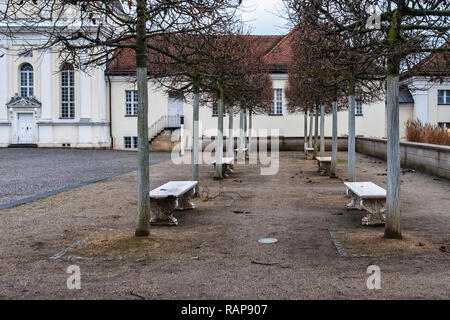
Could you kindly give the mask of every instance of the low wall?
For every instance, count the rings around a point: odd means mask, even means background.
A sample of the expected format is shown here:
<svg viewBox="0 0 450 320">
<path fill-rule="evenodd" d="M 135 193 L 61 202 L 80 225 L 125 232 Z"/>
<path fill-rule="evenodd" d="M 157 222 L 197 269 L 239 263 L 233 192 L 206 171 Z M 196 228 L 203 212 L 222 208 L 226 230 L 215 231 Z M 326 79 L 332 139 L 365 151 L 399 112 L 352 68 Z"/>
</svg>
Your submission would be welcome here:
<svg viewBox="0 0 450 320">
<path fill-rule="evenodd" d="M 401 166 L 413 168 L 418 170 L 429 173 L 449 179 L 450 179 L 450 146 L 445 146 L 429 144 L 402 141 L 400 144 Z M 386 139 L 380 139 L 357 137 L 356 140 L 356 150 L 357 152 L 372 156 L 386 160 Z"/>
<path fill-rule="evenodd" d="M 279 151 L 304 151 L 304 141 L 303 137 L 287 137 L 279 136 Z M 348 145 L 347 141 L 347 137 L 338 137 L 338 151 L 347 151 L 347 147 Z M 331 151 L 332 145 L 332 137 L 325 137 L 325 147 L 326 151 Z M 214 137 L 203 137 L 203 149 L 214 141 Z M 270 150 L 270 143 L 271 139 L 270 138 L 261 138 L 262 139 L 267 139 L 267 150 Z M 257 143 L 259 146 L 260 138 L 256 138 L 252 138 L 253 143 Z M 227 145 L 227 139 L 228 138 L 224 137 L 224 151 Z M 235 148 L 237 148 L 238 142 L 238 138 L 235 137 Z"/>
</svg>

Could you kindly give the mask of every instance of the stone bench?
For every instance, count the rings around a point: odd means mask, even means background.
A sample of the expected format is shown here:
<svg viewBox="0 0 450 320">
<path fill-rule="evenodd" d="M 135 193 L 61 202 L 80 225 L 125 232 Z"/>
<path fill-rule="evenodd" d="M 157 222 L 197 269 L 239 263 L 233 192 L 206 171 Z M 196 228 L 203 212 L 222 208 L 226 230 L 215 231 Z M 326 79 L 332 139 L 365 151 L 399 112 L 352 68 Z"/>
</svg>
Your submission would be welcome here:
<svg viewBox="0 0 450 320">
<path fill-rule="evenodd" d="M 318 166 L 318 172 L 323 175 L 329 175 L 331 166 L 331 157 L 319 157 L 321 156 L 317 157 L 316 158 Z"/>
<path fill-rule="evenodd" d="M 308 147 L 304 150 L 306 150 L 307 159 L 308 159 L 312 160 L 312 156 L 313 154 L 314 148 Z"/>
<path fill-rule="evenodd" d="M 222 174 L 224 177 L 228 177 L 231 175 L 233 167 L 234 158 L 227 157 L 223 157 L 225 158 L 222 158 Z M 212 163 L 212 164 L 215 169 L 216 164 L 216 160 L 215 159 Z"/>
<path fill-rule="evenodd" d="M 351 197 L 351 201 L 346 208 L 364 210 L 368 213 L 362 220 L 362 225 L 383 225 L 385 221 L 386 190 L 371 182 L 344 182 L 347 188 L 346 192 L 349 197 Z"/>
<path fill-rule="evenodd" d="M 249 158 L 248 153 L 248 148 L 242 148 L 242 150 L 244 153 L 245 159 L 248 159 Z M 241 149 L 237 148 L 233 151 L 235 151 L 237 157 L 239 154 L 240 150 Z"/>
<path fill-rule="evenodd" d="M 189 200 L 195 193 L 195 188 L 198 183 L 197 181 L 171 181 L 150 191 L 150 202 L 151 216 L 150 223 L 153 225 L 177 225 L 178 223 L 177 219 L 173 215 L 174 209 L 181 210 L 193 209 L 196 206 Z"/>
</svg>

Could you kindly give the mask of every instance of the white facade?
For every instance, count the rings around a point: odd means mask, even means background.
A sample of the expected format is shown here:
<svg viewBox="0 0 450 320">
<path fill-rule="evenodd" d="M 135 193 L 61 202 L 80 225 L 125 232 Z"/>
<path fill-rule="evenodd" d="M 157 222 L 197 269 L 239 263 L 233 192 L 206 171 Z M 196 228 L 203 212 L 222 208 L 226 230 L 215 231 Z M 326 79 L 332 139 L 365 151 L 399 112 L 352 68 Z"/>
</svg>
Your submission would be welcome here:
<svg viewBox="0 0 450 320">
<path fill-rule="evenodd" d="M 61 63 L 58 59 L 57 51 L 28 50 L 33 35 L 24 35 L 23 42 L 6 40 L 0 40 L 1 57 L 0 62 L 0 147 L 17 144 L 31 144 L 43 147 L 61 147 L 66 146 L 84 148 L 104 148 L 110 146 L 109 129 L 109 117 L 106 102 L 106 85 L 103 69 L 97 69 L 89 70 L 89 74 L 75 70 L 72 74 L 73 82 L 70 88 L 73 92 L 71 106 L 74 110 L 69 116 L 65 115 L 62 110 L 64 101 L 62 85 Z M 8 104 L 23 95 L 24 85 L 23 80 L 26 79 L 25 87 L 32 88 L 25 98 L 35 99 L 35 103 L 31 104 L 24 99 L 13 104 Z M 26 65 L 30 70 L 28 75 L 24 76 L 21 70 Z M 27 51 L 23 49 L 27 43 Z"/>
<path fill-rule="evenodd" d="M 136 93 L 136 80 L 132 77 L 105 74 L 104 68 L 90 68 L 85 72 L 74 70 L 71 74 L 59 59 L 58 49 L 43 51 L 32 48 L 44 41 L 36 34 L 24 32 L 13 39 L 0 38 L 0 148 L 18 144 L 35 145 L 42 147 L 107 148 L 122 149 L 134 149 L 137 134 Z M 450 129 L 450 80 L 435 84 L 424 78 L 411 78 L 402 81 L 402 85 L 410 87 L 412 99 L 400 104 L 400 134 L 403 139 L 405 135 L 405 122 L 409 119 L 418 119 L 425 123 L 439 124 Z M 273 73 L 272 75 L 274 95 L 281 104 L 281 113 L 275 115 L 267 114 L 253 116 L 254 137 L 263 129 L 268 130 L 269 135 L 276 133 L 269 130 L 276 129 L 281 137 L 303 137 L 304 113 L 288 114 L 285 93 L 287 78 L 287 73 Z M 175 127 L 179 124 L 169 122 L 184 115 L 184 126 L 187 137 L 193 128 L 193 108 L 191 102 L 184 102 L 171 98 L 151 80 L 149 80 L 149 132 L 159 131 L 163 119 L 170 119 L 164 126 Z M 362 105 L 356 117 L 356 135 L 382 138 L 386 136 L 386 122 L 385 102 L 383 101 Z M 207 137 L 216 136 L 217 118 L 208 107 L 200 106 L 200 135 Z M 338 136 L 346 136 L 348 132 L 348 111 L 340 111 L 338 115 Z M 331 136 L 331 114 L 325 116 L 325 136 Z M 228 136 L 228 115 L 224 120 L 225 136 Z M 235 129 L 239 128 L 239 118 L 236 114 L 233 125 Z M 190 140 L 185 147 L 190 148 Z"/>
<path fill-rule="evenodd" d="M 130 137 L 137 136 L 137 120 L 135 116 L 126 116 L 126 90 L 136 90 L 135 79 L 131 77 L 115 76 L 110 76 L 111 82 L 111 108 L 112 112 L 111 124 L 115 149 L 126 149 L 124 143 L 124 137 Z M 272 129 L 277 129 L 280 136 L 289 137 L 303 137 L 304 113 L 288 114 L 286 106 L 287 102 L 284 94 L 287 82 L 287 74 L 272 74 L 273 84 L 273 90 L 281 89 L 282 95 L 282 115 L 271 115 L 267 114 L 253 115 L 253 129 L 258 133 L 262 129 L 268 130 L 268 135 Z M 362 114 L 356 116 L 356 134 L 368 137 L 386 137 L 386 117 L 384 100 L 368 105 L 362 105 Z M 158 90 L 154 82 L 149 80 L 149 128 L 162 117 L 168 115 L 171 107 L 171 101 L 163 90 Z M 216 136 L 217 116 L 213 114 L 211 108 L 204 106 L 200 106 L 199 117 L 199 135 L 206 137 Z M 193 108 L 191 102 L 184 102 L 178 112 L 184 116 L 184 128 L 188 133 L 192 133 L 193 121 Z M 348 114 L 346 110 L 338 113 L 338 136 L 346 136 L 348 132 Z M 332 136 L 332 123 L 331 114 L 326 114 L 325 119 L 325 136 Z M 228 136 L 228 114 L 224 118 L 224 136 Z M 239 115 L 234 115 L 233 129 L 239 128 Z M 191 146 L 188 141 L 187 147 Z"/>
</svg>

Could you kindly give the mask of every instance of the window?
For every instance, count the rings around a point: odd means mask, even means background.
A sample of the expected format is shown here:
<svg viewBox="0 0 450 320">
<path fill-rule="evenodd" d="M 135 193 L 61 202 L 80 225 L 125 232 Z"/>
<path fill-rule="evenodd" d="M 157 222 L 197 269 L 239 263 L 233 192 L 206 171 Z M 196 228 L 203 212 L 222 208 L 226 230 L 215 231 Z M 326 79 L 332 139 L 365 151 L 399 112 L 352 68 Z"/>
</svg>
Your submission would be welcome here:
<svg viewBox="0 0 450 320">
<path fill-rule="evenodd" d="M 355 108 L 355 115 L 359 115 L 362 116 L 363 114 L 362 104 L 361 102 L 357 102 Z"/>
<path fill-rule="evenodd" d="M 213 117 L 217 117 L 219 112 L 218 107 L 218 102 L 214 102 L 212 105 L 212 115 Z M 224 109 L 223 116 L 224 117 L 226 116 L 226 112 Z"/>
<path fill-rule="evenodd" d="M 30 97 L 34 96 L 34 83 L 33 72 L 33 68 L 30 64 L 26 63 L 21 66 L 20 71 L 20 88 L 21 96 L 24 97 Z"/>
<path fill-rule="evenodd" d="M 74 75 L 74 71 L 72 65 L 65 65 L 61 72 L 61 118 L 72 119 L 75 117 L 75 98 Z"/>
<path fill-rule="evenodd" d="M 127 149 L 137 149 L 138 147 L 138 140 L 137 136 L 128 136 L 124 137 L 124 148 Z"/>
<path fill-rule="evenodd" d="M 212 116 L 218 116 L 218 106 L 215 102 L 215 104 L 213 104 L 212 109 Z"/>
<path fill-rule="evenodd" d="M 271 114 L 282 114 L 282 89 L 274 89 L 274 105 Z"/>
<path fill-rule="evenodd" d="M 438 90 L 438 104 L 450 104 L 450 90 Z"/>
<path fill-rule="evenodd" d="M 126 111 L 125 115 L 128 116 L 137 116 L 138 102 L 138 98 L 137 91 L 133 91 L 127 90 L 125 91 L 126 99 Z"/>
</svg>

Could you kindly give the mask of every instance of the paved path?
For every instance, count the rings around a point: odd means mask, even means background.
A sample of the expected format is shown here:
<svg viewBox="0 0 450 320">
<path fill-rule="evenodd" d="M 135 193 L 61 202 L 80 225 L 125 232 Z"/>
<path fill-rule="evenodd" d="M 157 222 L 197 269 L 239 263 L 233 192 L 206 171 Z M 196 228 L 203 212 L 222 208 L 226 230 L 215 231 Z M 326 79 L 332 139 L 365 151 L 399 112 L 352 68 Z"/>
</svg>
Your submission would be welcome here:
<svg viewBox="0 0 450 320">
<path fill-rule="evenodd" d="M 86 182 L 128 171 L 136 168 L 136 152 L 105 150 L 50 149 L 20 148 L 16 149 L 0 149 L 0 206 L 16 201 L 48 192 L 77 185 Z M 171 159 L 169 153 L 150 152 L 150 165 Z"/>
</svg>

